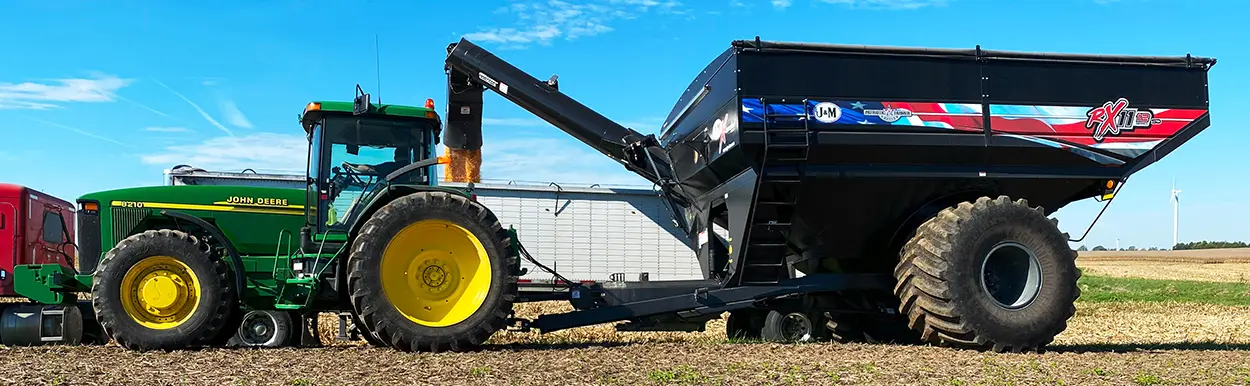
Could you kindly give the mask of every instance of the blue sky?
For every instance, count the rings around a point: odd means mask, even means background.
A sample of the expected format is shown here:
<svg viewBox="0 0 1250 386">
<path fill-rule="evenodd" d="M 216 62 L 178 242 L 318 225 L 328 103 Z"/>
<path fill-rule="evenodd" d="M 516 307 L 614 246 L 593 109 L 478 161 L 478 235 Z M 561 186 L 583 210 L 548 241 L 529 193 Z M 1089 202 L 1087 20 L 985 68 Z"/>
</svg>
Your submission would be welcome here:
<svg viewBox="0 0 1250 386">
<path fill-rule="evenodd" d="M 1181 240 L 1250 240 L 1250 183 L 1239 173 L 1250 157 L 1241 145 L 1248 139 L 1240 112 L 1250 105 L 1249 28 L 1236 16 L 1250 14 L 1250 4 L 1241 1 L 1089 0 L 978 1 L 970 0 L 729 0 L 474 1 L 467 5 L 427 1 L 276 2 L 221 1 L 205 7 L 182 2 L 7 2 L 0 35 L 0 130 L 7 146 L 0 147 L 0 181 L 29 185 L 66 199 L 97 190 L 160 183 L 162 170 L 181 163 L 217 170 L 303 171 L 306 147 L 295 117 L 309 100 L 350 100 L 357 82 L 387 103 L 419 104 L 432 97 L 441 110 L 444 98 L 442 62 L 446 45 L 466 36 L 539 78 L 560 74 L 561 90 L 615 120 L 644 132 L 653 132 L 694 75 L 734 39 L 750 38 L 855 44 L 919 46 L 1089 53 L 1211 56 L 1220 59 L 1210 75 L 1213 126 L 1162 161 L 1135 175 L 1086 240 L 1089 245 L 1170 246 L 1172 210 L 1168 195 L 1174 175 L 1182 193 Z M 485 179 L 638 184 L 643 180 L 494 94 L 486 97 Z M 1102 207 L 1092 200 L 1072 204 L 1059 212 L 1062 229 L 1079 236 Z M 374 33 L 380 40 L 381 90 L 375 76 Z"/>
</svg>

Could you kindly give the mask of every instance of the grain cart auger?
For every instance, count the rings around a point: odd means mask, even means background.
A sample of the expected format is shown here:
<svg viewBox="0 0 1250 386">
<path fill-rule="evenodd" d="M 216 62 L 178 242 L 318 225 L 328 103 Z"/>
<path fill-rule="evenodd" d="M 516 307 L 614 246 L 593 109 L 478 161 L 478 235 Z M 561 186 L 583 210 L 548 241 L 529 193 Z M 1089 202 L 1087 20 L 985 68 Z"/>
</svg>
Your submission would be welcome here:
<svg viewBox="0 0 1250 386">
<path fill-rule="evenodd" d="M 658 185 L 696 251 L 706 280 L 665 282 L 614 282 L 571 288 L 572 313 L 540 316 L 527 325 L 543 332 L 613 321 L 629 321 L 618 328 L 665 330 L 701 328 L 705 321 L 729 310 L 728 333 L 777 340 L 816 339 L 918 341 L 968 348 L 1016 351 L 1040 349 L 1064 329 L 1074 310 L 1079 274 L 1067 236 L 1048 215 L 1069 203 L 1088 198 L 1110 201 L 1130 175 L 1167 155 L 1209 125 L 1207 73 L 1216 60 L 1196 57 L 1143 57 L 884 47 L 768 42 L 757 39 L 734 42 L 695 78 L 664 121 L 659 139 L 621 126 L 561 93 L 555 76 L 541 82 L 465 39 L 448 46 L 447 146 L 470 151 L 481 145 L 482 94 L 486 88 L 527 110 Z"/>
</svg>

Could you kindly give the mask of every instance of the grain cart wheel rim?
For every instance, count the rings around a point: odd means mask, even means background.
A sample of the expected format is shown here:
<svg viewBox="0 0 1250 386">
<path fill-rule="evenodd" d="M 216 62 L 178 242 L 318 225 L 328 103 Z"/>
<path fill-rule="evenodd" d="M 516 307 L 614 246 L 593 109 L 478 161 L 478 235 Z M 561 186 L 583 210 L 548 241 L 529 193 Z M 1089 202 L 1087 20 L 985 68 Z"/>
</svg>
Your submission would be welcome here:
<svg viewBox="0 0 1250 386">
<path fill-rule="evenodd" d="M 287 312 L 260 310 L 246 312 L 237 333 L 238 341 L 246 346 L 259 347 L 280 347 L 287 344 L 291 335 L 293 321 Z"/>
<path fill-rule="evenodd" d="M 143 259 L 131 266 L 122 279 L 121 290 L 122 305 L 127 314 L 137 322 L 146 327 L 156 329 L 169 329 L 179 326 L 197 310 L 200 293 L 199 280 L 188 265 L 170 256 L 151 256 Z"/>
<path fill-rule="evenodd" d="M 899 310 L 907 316 L 909 327 L 918 332 L 923 341 L 940 345 L 1002 352 L 1040 351 L 1067 327 L 1067 322 L 1075 313 L 1075 300 L 1081 295 L 1077 282 L 1081 272 L 1075 265 L 1076 253 L 1068 246 L 1068 235 L 1060 231 L 1056 220 L 1048 219 L 1042 207 L 1030 207 L 1026 201 L 1000 196 L 995 199 L 985 197 L 944 209 L 918 227 L 901 252 L 901 259 L 894 272 L 897 281 L 894 290 L 900 301 Z M 994 289 L 1002 291 L 1002 277 L 992 286 L 982 284 L 986 274 L 981 267 L 991 268 L 995 266 L 984 262 L 990 256 L 1005 257 L 1009 260 L 1034 262 L 1003 265 L 1018 265 L 1016 278 L 1025 284 L 1015 291 L 1004 291 L 1008 296 L 994 296 Z"/>
<path fill-rule="evenodd" d="M 387 246 L 381 260 L 381 278 L 383 291 L 399 312 L 413 322 L 430 327 L 443 327 L 460 323 L 476 312 L 482 305 L 491 287 L 491 263 L 480 240 L 464 227 L 445 220 L 422 220 L 404 227 Z"/>
<path fill-rule="evenodd" d="M 93 275 L 91 305 L 103 331 L 123 347 L 134 350 L 169 350 L 208 345 L 223 334 L 233 335 L 235 330 L 225 330 L 229 320 L 238 316 L 234 311 L 236 299 L 226 262 L 210 255 L 208 246 L 194 236 L 182 231 L 162 229 L 145 231 L 123 239 L 104 255 Z M 172 276 L 178 276 L 183 284 L 176 284 Z"/>
<path fill-rule="evenodd" d="M 815 325 L 811 317 L 803 312 L 784 312 L 773 310 L 768 313 L 765 319 L 762 333 L 762 337 L 767 340 L 777 342 L 807 342 L 815 339 Z"/>
<path fill-rule="evenodd" d="M 1005 241 L 994 246 L 988 254 L 983 258 L 980 271 L 980 283 L 982 290 L 1000 306 L 1007 309 L 1019 309 L 1027 306 L 1034 301 L 1040 290 L 1042 283 L 1042 272 L 1035 251 L 1017 242 Z"/>
<path fill-rule="evenodd" d="M 807 341 L 812 337 L 814 330 L 812 321 L 804 313 L 792 312 L 784 315 L 782 319 L 781 330 L 785 339 L 789 341 Z"/>
<path fill-rule="evenodd" d="M 469 351 L 480 347 L 491 335 L 507 326 L 517 294 L 517 277 L 520 261 L 511 234 L 488 208 L 464 195 L 441 191 L 412 192 L 396 198 L 376 209 L 355 234 L 347 264 L 347 291 L 353 312 L 360 317 L 362 330 L 370 331 L 376 339 L 395 349 L 403 351 Z M 443 251 L 432 256 L 445 260 L 442 271 L 458 270 L 458 292 L 436 288 L 429 289 L 420 301 L 409 300 L 414 292 L 408 284 L 418 279 L 423 286 L 425 279 L 405 267 L 419 267 L 422 274 L 430 265 L 422 254 L 437 250 Z M 415 312 L 416 320 L 405 313 L 411 306 L 432 303 L 432 299 L 442 300 L 444 304 L 461 303 L 466 315 L 461 317 L 449 313 L 435 319 Z M 406 248 L 392 241 L 405 242 L 407 230 L 419 229 L 427 235 Z M 404 262 L 399 270 L 388 269 L 391 259 L 387 256 L 392 250 Z M 468 257 L 451 259 L 452 252 L 463 251 Z M 441 234 L 455 236 L 448 240 L 427 232 L 449 232 Z M 413 224 L 436 225 L 431 228 L 414 228 Z M 430 284 L 441 285 L 436 278 L 432 275 Z"/>
</svg>

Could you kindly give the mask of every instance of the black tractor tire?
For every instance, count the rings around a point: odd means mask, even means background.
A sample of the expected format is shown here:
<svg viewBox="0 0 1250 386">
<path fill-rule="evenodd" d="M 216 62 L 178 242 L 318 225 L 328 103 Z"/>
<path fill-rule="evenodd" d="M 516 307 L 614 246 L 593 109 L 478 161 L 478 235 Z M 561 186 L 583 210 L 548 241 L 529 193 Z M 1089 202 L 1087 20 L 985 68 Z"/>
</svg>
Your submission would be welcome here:
<svg viewBox="0 0 1250 386">
<path fill-rule="evenodd" d="M 163 229 L 145 231 L 122 240 L 102 258 L 94 275 L 92 290 L 92 306 L 105 335 L 111 337 L 121 346 L 133 350 L 174 350 L 211 344 L 218 335 L 234 333 L 226 328 L 235 308 L 235 294 L 228 279 L 228 267 L 224 261 L 212 258 L 203 244 L 195 236 L 179 231 Z M 157 329 L 144 326 L 128 313 L 123 305 L 122 284 L 127 271 L 143 260 L 154 256 L 166 256 L 186 265 L 198 283 L 200 295 L 194 312 L 175 328 Z"/>
<path fill-rule="evenodd" d="M 357 315 L 354 311 L 350 313 L 351 315 L 352 325 L 364 341 L 374 347 L 389 347 L 389 346 L 363 324 L 358 314 Z"/>
<path fill-rule="evenodd" d="M 506 328 L 518 292 L 516 273 L 519 269 L 519 261 L 512 251 L 512 240 L 495 215 L 486 207 L 461 195 L 445 192 L 418 192 L 395 199 L 377 210 L 363 225 L 353 243 L 348 264 L 348 291 L 352 307 L 361 320 L 363 329 L 372 332 L 377 339 L 400 351 L 458 352 L 475 350 L 497 331 Z M 383 286 L 382 262 L 389 243 L 406 227 L 427 220 L 452 224 L 465 230 L 479 242 L 489 263 L 489 281 L 483 300 L 464 320 L 445 326 L 434 326 L 421 324 L 404 315 L 388 297 Z M 414 282 L 428 279 L 415 272 L 404 272 L 404 276 L 413 275 Z M 457 280 L 449 274 L 438 281 L 447 280 Z M 430 281 L 431 286 L 442 286 Z M 418 250 L 410 253 L 417 257 Z"/>
<path fill-rule="evenodd" d="M 1057 228 L 1057 220 L 1048 219 L 1041 207 L 1033 208 L 1024 200 L 1013 201 L 1004 195 L 994 199 L 986 197 L 945 209 L 921 225 L 902 249 L 900 262 L 894 272 L 897 282 L 894 290 L 901 302 L 900 310 L 908 317 L 910 328 L 919 332 L 923 341 L 945 346 L 1002 352 L 1040 351 L 1067 327 L 1067 322 L 1075 313 L 1074 303 L 1081 293 L 1076 284 L 1081 272 L 1075 266 L 1076 253 L 1068 245 L 1068 236 Z"/>
</svg>

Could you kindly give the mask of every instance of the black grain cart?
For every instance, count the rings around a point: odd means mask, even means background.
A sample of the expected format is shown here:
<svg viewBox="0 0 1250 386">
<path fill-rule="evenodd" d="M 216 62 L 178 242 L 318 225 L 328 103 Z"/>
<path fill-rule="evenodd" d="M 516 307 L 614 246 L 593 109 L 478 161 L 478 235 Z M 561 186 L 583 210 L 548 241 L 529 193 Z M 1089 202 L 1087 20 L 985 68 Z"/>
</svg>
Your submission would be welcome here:
<svg viewBox="0 0 1250 386">
<path fill-rule="evenodd" d="M 1118 56 L 882 47 L 772 42 L 757 39 L 735 41 L 694 79 L 668 115 L 658 138 L 621 126 L 561 93 L 556 77 L 538 80 L 465 39 L 447 47 L 448 102 L 443 144 L 456 149 L 480 148 L 483 91 L 492 90 L 658 185 L 697 253 L 706 279 L 691 281 L 620 281 L 575 287 L 565 296 L 578 310 L 514 322 L 521 327 L 548 331 L 621 320 L 620 330 L 693 330 L 729 310 L 728 334 L 777 340 L 827 339 L 925 342 L 998 351 L 1039 350 L 1065 328 L 1079 293 L 1070 237 L 1048 215 L 1071 202 L 1091 198 L 1109 202 L 1131 174 L 1167 155 L 1209 125 L 1207 73 L 1216 60 L 1191 56 L 1171 57 Z"/>
</svg>

